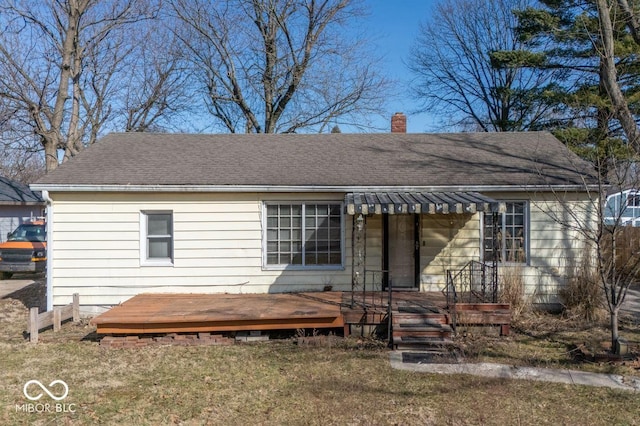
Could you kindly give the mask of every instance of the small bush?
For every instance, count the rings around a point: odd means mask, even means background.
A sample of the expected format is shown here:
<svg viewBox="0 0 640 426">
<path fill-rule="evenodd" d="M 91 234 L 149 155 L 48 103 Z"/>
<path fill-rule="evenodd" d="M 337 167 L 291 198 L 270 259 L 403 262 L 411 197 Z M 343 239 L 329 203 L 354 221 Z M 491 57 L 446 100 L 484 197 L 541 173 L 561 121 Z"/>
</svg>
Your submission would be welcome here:
<svg viewBox="0 0 640 426">
<path fill-rule="evenodd" d="M 607 314 L 604 305 L 604 297 L 597 272 L 596 268 L 592 265 L 591 258 L 586 252 L 579 262 L 568 267 L 568 274 L 567 285 L 559 291 L 559 295 L 565 314 L 569 317 L 575 317 L 592 322 L 598 322 L 604 320 Z"/>
<path fill-rule="evenodd" d="M 525 289 L 525 282 L 522 269 L 519 265 L 512 267 L 503 267 L 501 270 L 500 282 L 499 303 L 506 303 L 510 304 L 513 319 L 516 320 L 525 313 L 531 310 L 533 301 L 535 294 L 527 295 Z"/>
</svg>

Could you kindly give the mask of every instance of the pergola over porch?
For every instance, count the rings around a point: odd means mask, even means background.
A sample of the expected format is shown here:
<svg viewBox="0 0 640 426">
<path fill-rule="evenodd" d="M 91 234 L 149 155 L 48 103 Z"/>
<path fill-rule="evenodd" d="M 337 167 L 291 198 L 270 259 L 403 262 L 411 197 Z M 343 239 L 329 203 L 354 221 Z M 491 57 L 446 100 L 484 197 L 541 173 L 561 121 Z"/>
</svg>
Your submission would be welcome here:
<svg viewBox="0 0 640 426">
<path fill-rule="evenodd" d="M 496 212 L 503 211 L 505 207 L 504 203 L 483 195 L 477 192 L 467 191 L 443 192 L 432 192 L 416 191 L 414 192 L 355 192 L 347 193 L 345 197 L 345 206 L 347 214 L 351 215 L 388 214 L 445 214 L 452 213 L 457 214 L 483 212 Z"/>
<path fill-rule="evenodd" d="M 399 192 L 374 191 L 370 192 L 350 192 L 345 195 L 345 212 L 352 217 L 352 295 L 362 292 L 381 290 L 388 288 L 396 289 L 397 280 L 390 281 L 394 272 L 390 255 L 387 224 L 391 215 L 413 215 L 415 225 L 413 239 L 410 243 L 415 246 L 414 256 L 415 286 L 420 288 L 420 268 L 419 217 L 423 215 L 437 215 L 462 214 L 471 215 L 480 212 L 494 215 L 492 223 L 497 224 L 497 215 L 505 210 L 505 203 L 473 191 L 405 191 Z M 454 271 L 450 270 L 446 272 L 447 291 L 451 290 L 455 293 L 465 287 L 464 293 L 470 292 L 476 277 L 471 276 L 464 278 L 465 284 L 456 286 L 457 278 L 468 274 L 464 269 L 477 270 L 479 265 L 482 270 L 482 288 L 484 293 L 489 281 L 493 300 L 497 286 L 497 256 L 493 256 L 492 265 L 487 265 L 474 259 L 472 267 Z M 367 216 L 382 215 L 383 225 L 383 250 L 380 270 L 372 271 L 365 266 L 371 263 L 366 261 L 367 251 Z M 496 239 L 497 229 L 494 229 L 493 236 Z M 493 242 L 494 251 L 498 242 Z"/>
</svg>

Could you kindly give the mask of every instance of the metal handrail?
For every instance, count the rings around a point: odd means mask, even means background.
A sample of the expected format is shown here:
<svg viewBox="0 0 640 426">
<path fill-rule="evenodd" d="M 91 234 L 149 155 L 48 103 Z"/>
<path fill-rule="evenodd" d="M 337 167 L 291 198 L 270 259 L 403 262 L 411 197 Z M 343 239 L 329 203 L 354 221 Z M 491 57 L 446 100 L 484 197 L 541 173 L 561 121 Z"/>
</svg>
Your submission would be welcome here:
<svg viewBox="0 0 640 426">
<path fill-rule="evenodd" d="M 379 309 L 386 309 L 387 303 L 384 286 L 384 277 L 389 271 L 383 270 L 365 269 L 362 283 L 356 288 L 352 288 L 351 295 L 351 306 L 353 309 L 356 305 L 366 310 L 370 309 L 374 310 Z"/>
<path fill-rule="evenodd" d="M 454 275 L 451 270 L 447 270 L 447 283 L 445 287 L 448 305 L 454 304 L 463 301 L 470 303 L 476 302 L 491 303 L 497 303 L 498 291 L 497 266 L 489 265 L 485 263 L 472 260 L 468 263 Z M 453 293 L 453 300 L 450 299 Z M 475 281 L 479 278 L 479 282 Z"/>
<path fill-rule="evenodd" d="M 389 282 L 385 290 L 384 283 L 384 277 L 388 276 L 389 270 L 365 269 L 361 290 L 357 291 L 362 293 L 359 301 L 356 297 L 356 291 L 352 289 L 351 300 L 351 307 L 359 306 L 366 311 L 371 310 L 380 312 L 386 310 L 388 325 L 388 338 L 389 344 L 392 344 L 392 313 L 393 295 L 391 281 L 389 277 Z"/>
</svg>

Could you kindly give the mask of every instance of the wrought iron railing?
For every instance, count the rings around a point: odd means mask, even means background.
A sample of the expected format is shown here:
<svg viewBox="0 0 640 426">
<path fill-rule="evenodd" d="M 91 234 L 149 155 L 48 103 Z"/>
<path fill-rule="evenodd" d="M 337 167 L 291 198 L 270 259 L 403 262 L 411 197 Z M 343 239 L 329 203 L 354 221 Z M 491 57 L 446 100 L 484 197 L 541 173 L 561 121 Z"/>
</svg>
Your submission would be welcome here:
<svg viewBox="0 0 640 426">
<path fill-rule="evenodd" d="M 352 287 L 351 298 L 351 308 L 359 307 L 366 312 L 386 313 L 388 326 L 387 328 L 388 340 L 391 345 L 392 333 L 392 308 L 393 296 L 391 280 L 388 276 L 389 272 L 386 270 L 376 270 L 364 269 L 363 274 L 363 278 L 357 289 Z"/>
<path fill-rule="evenodd" d="M 365 269 L 363 278 L 358 288 L 352 289 L 351 296 L 351 307 L 353 308 L 357 306 L 365 309 L 376 310 L 386 310 L 388 305 L 390 289 L 390 285 L 385 288 L 384 282 L 388 271 L 384 270 L 375 270 Z"/>
<path fill-rule="evenodd" d="M 447 298 L 447 304 L 450 306 L 456 303 L 498 303 L 498 270 L 497 265 L 474 261 L 470 261 L 460 270 L 456 272 L 451 270 L 447 270 L 447 283 L 444 291 Z"/>
</svg>

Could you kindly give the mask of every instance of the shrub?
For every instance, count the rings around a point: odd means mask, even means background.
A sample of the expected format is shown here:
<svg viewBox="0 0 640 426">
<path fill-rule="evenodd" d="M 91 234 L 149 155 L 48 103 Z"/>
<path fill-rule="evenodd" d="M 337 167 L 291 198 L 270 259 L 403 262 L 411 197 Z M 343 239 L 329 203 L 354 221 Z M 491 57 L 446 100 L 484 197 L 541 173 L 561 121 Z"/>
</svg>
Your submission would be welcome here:
<svg viewBox="0 0 640 426">
<path fill-rule="evenodd" d="M 581 258 L 579 262 L 574 262 L 569 264 L 567 282 L 566 286 L 560 290 L 559 295 L 565 314 L 569 317 L 575 317 L 592 322 L 603 321 L 607 314 L 604 305 L 604 297 L 597 271 L 595 267 L 592 263 L 591 256 L 586 252 Z"/>
<path fill-rule="evenodd" d="M 521 266 L 515 266 L 511 267 L 501 267 L 499 295 L 499 302 L 510 304 L 513 319 L 516 320 L 521 316 L 531 310 L 533 301 L 535 294 L 531 294 L 527 295 L 525 289 L 525 282 Z"/>
</svg>

